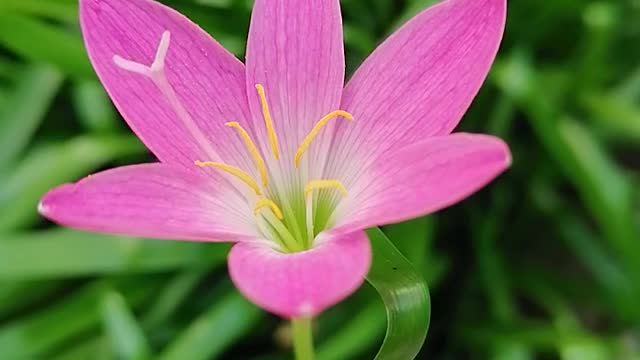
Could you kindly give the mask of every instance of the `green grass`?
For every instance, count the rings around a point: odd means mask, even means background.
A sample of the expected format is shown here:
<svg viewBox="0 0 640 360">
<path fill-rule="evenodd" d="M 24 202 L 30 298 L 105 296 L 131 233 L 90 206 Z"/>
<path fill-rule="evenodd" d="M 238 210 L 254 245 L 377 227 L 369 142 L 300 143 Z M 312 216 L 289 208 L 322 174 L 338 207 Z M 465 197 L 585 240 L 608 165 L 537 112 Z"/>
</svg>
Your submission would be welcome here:
<svg viewBox="0 0 640 360">
<path fill-rule="evenodd" d="M 640 359 L 640 101 L 640 5 L 634 0 L 511 0 L 504 43 L 489 79 L 460 126 L 460 130 L 496 134 L 508 141 L 514 156 L 513 168 L 488 187 L 462 203 L 429 217 L 382 229 L 429 282 L 432 301 L 431 328 L 421 355 L 431 359 Z M 0 0 L 0 359 L 288 359 L 291 350 L 287 324 L 245 302 L 230 285 L 225 265 L 227 245 L 162 242 L 85 233 L 53 227 L 35 213 L 38 200 L 49 188 L 107 167 L 150 160 L 146 150 L 125 126 L 91 71 L 78 28 L 76 0 Z M 316 326 L 318 359 L 369 359 L 376 355 L 383 339 L 387 317 L 377 293 L 368 286 L 322 316 Z M 351 73 L 383 37 L 433 0 L 342 0 L 348 69 Z M 243 56 L 251 0 L 172 0 L 166 2 L 190 16 L 234 53 Z"/>
</svg>

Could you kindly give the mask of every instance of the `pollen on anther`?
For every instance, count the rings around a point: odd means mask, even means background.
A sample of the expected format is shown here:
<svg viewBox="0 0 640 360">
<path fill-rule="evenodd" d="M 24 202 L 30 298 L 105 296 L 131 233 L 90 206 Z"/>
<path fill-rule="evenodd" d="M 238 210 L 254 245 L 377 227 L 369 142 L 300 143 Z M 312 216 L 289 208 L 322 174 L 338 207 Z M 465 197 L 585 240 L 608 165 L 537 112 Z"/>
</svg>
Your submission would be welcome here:
<svg viewBox="0 0 640 360">
<path fill-rule="evenodd" d="M 228 122 L 224 124 L 228 127 L 237 129 L 244 141 L 246 146 L 250 153 L 260 173 L 261 177 L 263 181 L 263 186 L 268 186 L 268 178 L 267 169 L 264 160 L 260 154 L 256 146 L 249 135 L 243 127 L 237 122 Z"/>
<path fill-rule="evenodd" d="M 311 143 L 314 139 L 319 133 L 326 124 L 332 119 L 338 117 L 343 117 L 350 121 L 353 121 L 353 116 L 349 113 L 345 111 L 341 110 L 337 110 L 330 113 L 326 115 L 316 123 L 316 124 L 302 142 L 299 147 L 295 155 L 294 162 L 296 167 L 298 167 L 300 160 L 302 156 L 306 151 L 309 147 Z"/>
<path fill-rule="evenodd" d="M 209 162 L 195 161 L 194 164 L 199 167 L 203 168 L 207 167 L 211 167 L 219 169 L 232 175 L 239 179 L 249 186 L 258 195 L 262 195 L 260 188 L 254 179 L 247 173 L 240 169 L 236 167 L 221 163 L 213 162 Z"/>
<path fill-rule="evenodd" d="M 338 190 L 344 198 L 348 195 L 347 191 L 343 184 L 339 181 L 335 180 L 312 180 L 307 183 L 304 188 L 304 193 L 305 199 L 313 191 L 323 189 L 334 188 Z"/>
</svg>

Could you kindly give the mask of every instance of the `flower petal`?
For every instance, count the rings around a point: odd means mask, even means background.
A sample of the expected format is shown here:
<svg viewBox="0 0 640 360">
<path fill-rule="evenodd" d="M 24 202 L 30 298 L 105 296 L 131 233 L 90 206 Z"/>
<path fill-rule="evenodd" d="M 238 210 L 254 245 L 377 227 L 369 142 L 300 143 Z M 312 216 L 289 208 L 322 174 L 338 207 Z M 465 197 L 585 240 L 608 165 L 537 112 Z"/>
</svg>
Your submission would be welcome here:
<svg viewBox="0 0 640 360">
<path fill-rule="evenodd" d="M 384 162 L 376 163 L 370 171 L 362 176 L 362 181 L 350 191 L 349 195 L 336 211 L 334 228 L 336 232 L 348 232 L 377 225 L 395 223 L 431 213 L 456 203 L 469 196 L 487 184 L 510 166 L 511 156 L 507 145 L 500 139 L 492 136 L 460 133 L 451 135 L 431 138 L 404 148 L 384 158 Z"/>
<path fill-rule="evenodd" d="M 371 262 L 371 249 L 369 241 L 364 232 L 360 230 L 353 233 L 330 238 L 327 234 L 320 234 L 315 247 L 308 251 L 290 254 L 283 254 L 268 247 L 249 243 L 235 244 L 228 257 L 230 276 L 237 287 L 246 297 L 261 307 L 282 317 L 291 318 L 316 315 L 328 307 L 337 303 L 355 291 L 363 283 Z"/>
<path fill-rule="evenodd" d="M 100 79 L 120 112 L 134 131 L 162 162 L 192 166 L 195 160 L 224 161 L 253 168 L 246 150 L 235 133 L 223 125 L 228 121 L 241 121 L 250 118 L 245 88 L 245 72 L 243 64 L 223 48 L 203 30 L 179 13 L 159 3 L 149 0 L 80 0 L 80 15 L 83 34 L 90 59 Z M 156 73 L 166 75 L 166 82 L 135 71 L 151 65 L 156 58 L 162 58 L 161 40 L 165 31 L 169 32 L 164 44 L 168 46 L 163 71 Z M 132 61 L 142 65 L 126 70 L 121 67 L 123 62 Z M 121 57 L 117 65 L 114 56 Z"/>
<path fill-rule="evenodd" d="M 247 207 L 246 203 L 239 199 L 224 181 L 218 181 L 200 172 L 162 164 L 144 164 L 117 168 L 92 175 L 74 184 L 64 184 L 48 192 L 42 199 L 39 206 L 39 212 L 49 219 L 66 226 L 91 231 L 168 239 L 210 241 L 237 241 L 257 238 L 257 232 L 251 224 L 251 219 L 241 215 L 242 210 L 247 214 L 251 214 L 251 209 L 243 209 L 242 206 Z"/>
<path fill-rule="evenodd" d="M 336 157 L 330 161 L 334 164 L 342 164 L 342 169 L 356 167 L 365 168 L 381 154 L 431 136 L 449 134 L 455 127 L 471 103 L 486 77 L 498 49 L 503 33 L 506 10 L 506 0 L 447 0 L 422 12 L 392 35 L 359 68 L 344 90 L 342 107 L 354 115 L 355 122 L 338 124 L 332 150 Z"/>
<path fill-rule="evenodd" d="M 281 156 L 286 160 L 286 164 L 291 164 L 297 147 L 318 120 L 328 113 L 338 109 L 344 82 L 344 73 L 345 69 L 341 14 L 338 0 L 256 0 L 254 5 L 248 41 L 246 62 L 247 72 L 247 88 L 255 128 L 263 145 L 263 149 L 270 153 L 260 99 L 255 88 L 256 83 L 264 86 L 273 119 L 274 127 L 278 135 Z M 305 159 L 326 154 L 328 141 L 323 144 L 314 143 Z M 332 123 L 318 136 L 323 137 L 333 125 Z"/>
</svg>

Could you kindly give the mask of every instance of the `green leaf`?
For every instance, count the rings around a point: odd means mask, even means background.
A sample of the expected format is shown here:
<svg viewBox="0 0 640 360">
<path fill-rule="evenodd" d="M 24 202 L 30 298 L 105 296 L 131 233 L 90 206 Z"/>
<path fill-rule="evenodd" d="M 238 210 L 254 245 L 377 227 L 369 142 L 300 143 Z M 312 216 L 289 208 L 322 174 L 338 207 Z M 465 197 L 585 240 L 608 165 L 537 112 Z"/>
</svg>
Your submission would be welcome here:
<svg viewBox="0 0 640 360">
<path fill-rule="evenodd" d="M 38 63 L 47 63 L 55 66 L 67 74 L 84 78 L 96 78 L 87 57 L 79 34 L 68 31 L 62 28 L 28 16 L 0 12 L 0 44 L 10 50 L 30 61 Z"/>
<path fill-rule="evenodd" d="M 76 23 L 78 20 L 78 0 L 50 0 L 46 1 L 38 0 L 2 0 L 0 3 L 0 12 L 6 11 L 17 12 L 30 15 L 35 15 L 72 23 Z"/>
<path fill-rule="evenodd" d="M 183 302 L 206 273 L 207 272 L 198 270 L 179 274 L 167 284 L 155 295 L 154 300 L 149 307 L 144 309 L 141 323 L 142 329 L 148 332 L 157 331 L 167 326 L 166 320 L 174 314 L 179 305 Z M 108 338 L 105 336 L 98 336 L 87 340 L 79 344 L 75 344 L 71 349 L 61 354 L 54 360 L 75 360 L 80 359 L 113 360 L 113 355 L 110 350 Z"/>
<path fill-rule="evenodd" d="M 529 116 L 531 125 L 537 137 L 563 173 L 579 193 L 581 200 L 598 223 L 605 239 L 637 283 L 640 278 L 640 262 L 637 261 L 636 254 L 640 253 L 640 244 L 637 240 L 639 235 L 634 219 L 631 183 L 620 167 L 605 150 L 602 145 L 584 125 L 565 114 L 556 105 L 559 100 L 550 95 L 550 91 L 544 84 L 545 77 L 535 70 L 528 55 L 523 52 L 515 52 L 507 62 L 499 64 L 494 80 L 507 96 L 512 96 L 516 103 L 525 110 Z M 635 290 L 640 293 L 640 286 Z"/>
<path fill-rule="evenodd" d="M 40 311 L 26 318 L 17 320 L 0 327 L 0 353 L 3 359 L 22 359 L 45 358 L 43 355 L 76 336 L 97 326 L 100 318 L 98 308 L 99 302 L 106 292 L 111 291 L 111 284 L 103 281 L 98 281 L 88 285 L 55 303 L 45 307 Z M 127 298 L 134 306 L 139 304 L 149 295 L 149 290 L 156 286 L 155 282 L 148 281 L 143 284 L 139 283 L 122 286 Z"/>
<path fill-rule="evenodd" d="M 61 284 L 55 281 L 26 281 L 22 282 L 10 281 L 0 281 L 0 318 L 11 315 L 36 304 L 55 293 L 60 288 Z"/>
<path fill-rule="evenodd" d="M 158 359 L 163 360 L 203 360 L 214 359 L 219 355 L 230 345 L 251 331 L 262 317 L 262 311 L 245 300 L 242 296 L 235 292 L 231 293 L 215 304 L 205 313 L 198 318 L 172 342 Z"/>
<path fill-rule="evenodd" d="M 143 331 L 140 327 L 122 295 L 113 291 L 105 294 L 102 300 L 101 312 L 104 326 L 114 349 L 119 359 L 128 360 L 140 360 L 149 359 L 151 355 L 151 351 Z"/>
<path fill-rule="evenodd" d="M 427 284 L 419 273 L 413 266 L 395 247 L 382 231 L 378 227 L 366 231 L 372 243 L 373 262 L 367 278 L 369 282 L 379 293 L 385 305 L 388 319 L 387 332 L 383 343 L 375 359 L 380 360 L 401 360 L 414 359 L 422 347 L 429 327 L 431 306 Z"/>
<path fill-rule="evenodd" d="M 342 326 L 327 339 L 317 348 L 316 355 L 318 360 L 333 360 L 352 359 L 363 353 L 374 345 L 374 343 L 380 340 L 384 333 L 384 319 L 380 315 L 383 311 L 383 307 L 380 301 L 371 301 L 343 326 Z"/>
<path fill-rule="evenodd" d="M 12 171 L 0 189 L 0 231 L 6 231 L 23 227 L 37 218 L 36 208 L 40 198 L 50 189 L 65 182 L 74 181 L 109 162 L 121 157 L 144 154 L 146 150 L 136 138 L 129 136 L 80 136 L 61 143 L 44 145 L 33 149 Z"/>
<path fill-rule="evenodd" d="M 410 0 L 408 6 L 402 15 L 398 19 L 395 23 L 395 28 L 400 26 L 422 11 L 433 5 L 439 1 L 437 0 Z"/>
<path fill-rule="evenodd" d="M 17 279 L 26 280 L 73 277 L 124 272 L 155 272 L 179 268 L 195 268 L 224 263 L 229 246 L 225 244 L 214 244 L 138 239 L 82 232 L 64 229 L 58 229 L 20 235 L 0 234 L 0 279 Z"/>
<path fill-rule="evenodd" d="M 113 355 L 109 346 L 110 345 L 106 337 L 95 337 L 97 338 L 92 338 L 76 345 L 52 358 L 52 360 L 77 360 L 81 359 L 102 360 L 113 360 Z"/>
<path fill-rule="evenodd" d="M 80 81 L 73 85 L 72 98 L 73 104 L 78 115 L 78 119 L 88 130 L 100 133 L 107 133 L 112 132 L 117 129 L 120 122 L 117 116 L 114 108 L 106 92 L 100 83 L 96 81 Z"/>
<path fill-rule="evenodd" d="M 440 279 L 445 272 L 448 266 L 448 259 L 441 255 L 436 253 L 433 245 L 435 238 L 435 222 L 434 217 L 422 217 L 399 223 L 385 226 L 383 230 L 387 237 L 392 240 L 394 244 L 400 253 L 404 254 L 411 263 L 423 276 L 425 280 L 432 285 Z"/>
<path fill-rule="evenodd" d="M 55 96 L 62 86 L 63 76 L 54 67 L 39 65 L 27 67 L 18 73 L 17 79 L 18 81 L 9 98 L 5 99 L 3 105 L 0 109 L 0 169 L 7 166 L 25 149 L 34 133 L 44 118 Z"/>
<path fill-rule="evenodd" d="M 640 141 L 640 109 L 635 102 L 614 94 L 607 94 L 591 93 L 584 96 L 580 99 L 583 105 L 591 114 L 595 124 L 608 134 L 622 140 L 631 141 Z"/>
<path fill-rule="evenodd" d="M 161 325 L 163 321 L 170 317 L 182 303 L 188 299 L 188 295 L 193 291 L 198 284 L 207 273 L 205 270 L 190 270 L 178 274 L 171 278 L 160 293 L 156 297 L 155 301 L 148 309 L 143 317 L 143 325 L 149 328 L 153 328 Z M 217 265 L 216 261 L 212 261 L 208 265 Z M 226 259 L 221 257 L 219 263 L 223 263 Z"/>
</svg>

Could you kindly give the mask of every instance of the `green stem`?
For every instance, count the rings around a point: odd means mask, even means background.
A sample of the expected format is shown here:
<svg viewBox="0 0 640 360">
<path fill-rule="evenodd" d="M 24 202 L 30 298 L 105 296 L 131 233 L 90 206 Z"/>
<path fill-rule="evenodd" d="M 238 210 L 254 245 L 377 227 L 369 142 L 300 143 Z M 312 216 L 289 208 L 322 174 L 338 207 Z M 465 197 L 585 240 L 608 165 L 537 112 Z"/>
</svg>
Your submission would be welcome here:
<svg viewBox="0 0 640 360">
<path fill-rule="evenodd" d="M 314 358 L 312 324 L 311 318 L 298 318 L 292 320 L 292 330 L 294 351 L 296 360 L 313 360 Z"/>
</svg>

